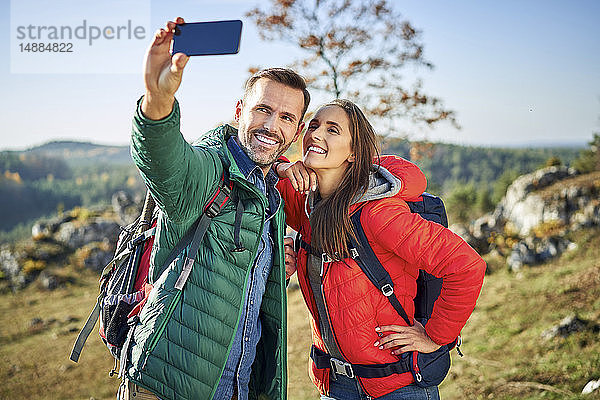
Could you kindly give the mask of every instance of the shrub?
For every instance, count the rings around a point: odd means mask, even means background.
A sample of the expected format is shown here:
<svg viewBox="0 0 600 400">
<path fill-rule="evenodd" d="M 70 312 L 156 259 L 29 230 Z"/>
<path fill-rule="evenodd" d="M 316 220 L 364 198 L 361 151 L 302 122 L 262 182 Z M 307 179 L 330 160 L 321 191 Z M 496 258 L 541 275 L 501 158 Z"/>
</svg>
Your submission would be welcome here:
<svg viewBox="0 0 600 400">
<path fill-rule="evenodd" d="M 27 276 L 36 272 L 39 272 L 45 269 L 47 265 L 45 261 L 41 260 L 36 260 L 28 259 L 24 261 L 23 265 L 22 270 Z"/>
</svg>

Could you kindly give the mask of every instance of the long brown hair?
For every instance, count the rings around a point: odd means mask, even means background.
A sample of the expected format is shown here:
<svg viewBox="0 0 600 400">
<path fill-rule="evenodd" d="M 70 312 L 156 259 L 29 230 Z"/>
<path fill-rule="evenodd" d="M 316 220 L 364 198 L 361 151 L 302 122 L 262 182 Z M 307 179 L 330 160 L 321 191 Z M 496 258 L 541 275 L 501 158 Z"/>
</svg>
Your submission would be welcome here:
<svg viewBox="0 0 600 400">
<path fill-rule="evenodd" d="M 345 172 L 338 187 L 329 197 L 318 202 L 311 214 L 310 219 L 312 233 L 311 238 L 311 245 L 316 250 L 324 252 L 333 259 L 341 259 L 349 257 L 348 241 L 351 236 L 356 237 L 349 216 L 349 209 L 352 201 L 356 198 L 365 194 L 369 183 L 369 174 L 372 169 L 375 156 L 378 155 L 377 142 L 375 131 L 359 107 L 349 100 L 337 99 L 321 107 L 337 106 L 344 110 L 348 117 L 351 137 L 351 148 L 355 158 Z"/>
</svg>

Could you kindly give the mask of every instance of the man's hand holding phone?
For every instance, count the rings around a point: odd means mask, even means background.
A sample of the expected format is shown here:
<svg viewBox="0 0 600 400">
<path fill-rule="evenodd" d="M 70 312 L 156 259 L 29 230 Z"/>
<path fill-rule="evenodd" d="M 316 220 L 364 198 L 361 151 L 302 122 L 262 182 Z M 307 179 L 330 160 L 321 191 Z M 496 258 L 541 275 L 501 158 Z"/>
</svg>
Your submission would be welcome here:
<svg viewBox="0 0 600 400">
<path fill-rule="evenodd" d="M 165 27 L 158 30 L 155 35 L 153 41 L 147 51 L 144 63 L 144 81 L 146 90 L 146 94 L 142 103 L 142 111 L 145 116 L 153 120 L 158 120 L 164 118 L 170 114 L 174 103 L 174 96 L 181 83 L 183 71 L 189 57 L 182 53 L 178 53 L 171 55 L 170 49 L 173 36 L 177 24 L 184 24 L 183 18 L 179 17 L 174 21 L 168 21 Z"/>
<path fill-rule="evenodd" d="M 190 23 L 185 23 L 183 18 L 179 17 L 174 21 L 167 22 L 165 28 L 158 30 L 146 54 L 144 65 L 144 77 L 146 92 L 142 105 L 142 111 L 146 117 L 155 120 L 163 119 L 170 114 L 174 101 L 174 96 L 182 81 L 183 70 L 191 55 L 213 55 L 236 54 L 239 50 L 242 26 L 242 21 L 236 20 Z"/>
</svg>

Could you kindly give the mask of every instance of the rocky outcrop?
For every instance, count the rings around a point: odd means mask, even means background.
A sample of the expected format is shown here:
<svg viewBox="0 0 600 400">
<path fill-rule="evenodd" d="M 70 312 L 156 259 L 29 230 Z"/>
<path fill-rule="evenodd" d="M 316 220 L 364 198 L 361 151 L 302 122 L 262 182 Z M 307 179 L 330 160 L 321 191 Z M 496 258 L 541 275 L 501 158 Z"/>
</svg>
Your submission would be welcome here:
<svg viewBox="0 0 600 400">
<path fill-rule="evenodd" d="M 593 326 L 589 322 L 581 319 L 574 315 L 571 315 L 566 317 L 557 325 L 545 331 L 541 334 L 542 339 L 547 340 L 553 339 L 558 337 L 565 338 L 576 332 L 583 331 Z"/>
<path fill-rule="evenodd" d="M 123 191 L 118 191 L 112 196 L 111 203 L 114 211 L 118 216 L 120 224 L 125 226 L 131 224 L 140 215 L 143 204 L 143 198 L 140 196 L 133 196 L 127 192 Z"/>
<path fill-rule="evenodd" d="M 560 220 L 567 224 L 569 220 L 569 201 L 565 201 L 573 191 L 567 188 L 558 196 L 553 196 L 551 200 L 546 198 L 542 190 L 568 178 L 576 175 L 576 171 L 565 167 L 554 166 L 541 169 L 530 174 L 523 175 L 515 180 L 509 187 L 505 196 L 498 206 L 499 212 L 506 220 L 511 222 L 521 236 L 527 236 L 532 229 L 544 222 Z"/>
<path fill-rule="evenodd" d="M 531 265 L 544 262 L 574 247 L 573 243 L 564 238 L 566 233 L 585 227 L 600 226 L 600 171 L 579 176 L 573 169 L 555 166 L 544 168 L 517 178 L 509 187 L 505 196 L 492 213 L 487 214 L 465 227 L 452 226 L 451 229 L 462 237 L 481 254 L 487 254 L 498 246 L 498 238 L 502 238 L 503 253 L 507 254 L 507 264 L 513 271 L 525 265 Z"/>
<path fill-rule="evenodd" d="M 70 263 L 100 272 L 111 259 L 114 253 L 114 247 L 120 231 L 120 217 L 111 209 L 100 209 L 92 210 L 76 208 L 62 216 L 38 222 L 33 226 L 31 238 L 26 241 L 0 247 L 0 290 L 8 288 L 14 290 L 24 287 L 37 279 L 41 288 L 53 290 L 60 286 L 64 283 L 62 278 L 47 269 L 59 268 Z"/>
<path fill-rule="evenodd" d="M 24 258 L 21 252 L 15 250 L 9 245 L 5 244 L 0 247 L 0 270 L 3 276 L 3 279 L 7 281 L 10 287 L 21 287 L 28 283 L 26 277 L 21 272 L 22 269 L 21 262 Z"/>
<path fill-rule="evenodd" d="M 565 251 L 575 249 L 577 245 L 563 237 L 557 236 L 552 236 L 547 238 L 541 238 L 529 237 L 513 245 L 511 253 L 507 259 L 507 263 L 510 269 L 515 271 L 520 269 L 524 265 L 533 265 L 543 263 L 561 254 Z"/>
<path fill-rule="evenodd" d="M 120 226 L 117 222 L 99 218 L 97 218 L 84 224 L 77 222 L 67 222 L 59 226 L 53 237 L 58 242 L 73 249 L 79 248 L 91 242 L 101 242 L 105 240 L 110 240 L 118 236 Z"/>
</svg>

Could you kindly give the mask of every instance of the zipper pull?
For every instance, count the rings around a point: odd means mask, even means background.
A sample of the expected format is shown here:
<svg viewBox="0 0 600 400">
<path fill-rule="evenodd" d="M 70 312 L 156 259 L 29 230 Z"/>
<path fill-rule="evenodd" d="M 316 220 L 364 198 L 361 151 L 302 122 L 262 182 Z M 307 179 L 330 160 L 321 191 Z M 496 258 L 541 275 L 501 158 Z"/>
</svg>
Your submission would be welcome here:
<svg viewBox="0 0 600 400">
<path fill-rule="evenodd" d="M 416 351 L 413 351 L 412 358 L 413 356 L 413 369 L 415 373 L 415 379 L 417 382 L 421 382 L 422 380 L 422 376 L 420 373 L 420 369 L 418 365 L 418 354 L 420 354 Z"/>
<path fill-rule="evenodd" d="M 460 335 L 457 337 L 457 341 L 456 348 L 457 352 L 460 357 L 463 357 L 464 355 L 460 349 L 460 347 L 462 344 L 462 337 Z"/>
</svg>

